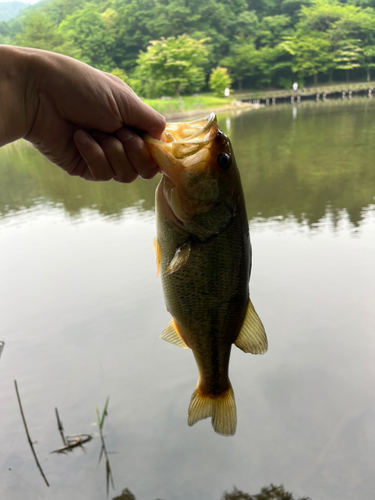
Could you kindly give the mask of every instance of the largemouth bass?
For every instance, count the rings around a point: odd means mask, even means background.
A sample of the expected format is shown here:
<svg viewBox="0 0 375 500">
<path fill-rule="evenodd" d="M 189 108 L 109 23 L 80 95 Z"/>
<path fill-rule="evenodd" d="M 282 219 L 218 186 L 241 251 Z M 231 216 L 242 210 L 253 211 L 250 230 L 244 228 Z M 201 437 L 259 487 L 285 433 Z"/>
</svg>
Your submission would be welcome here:
<svg viewBox="0 0 375 500">
<path fill-rule="evenodd" d="M 228 375 L 230 352 L 233 343 L 245 352 L 262 355 L 267 349 L 267 338 L 262 324 L 249 298 L 249 283 L 251 267 L 251 248 L 248 223 L 240 176 L 229 139 L 218 127 L 215 114 L 203 119 L 185 123 L 168 124 L 160 141 L 149 137 L 145 139 L 152 155 L 163 175 L 156 191 L 157 236 L 154 242 L 158 271 L 161 275 L 166 306 L 173 318 L 160 338 L 184 348 L 190 348 L 193 352 L 198 368 L 199 376 L 197 387 L 191 398 L 188 414 L 188 422 L 190 426 L 202 419 L 211 417 L 214 430 L 221 435 L 233 435 L 236 430 L 237 419 L 234 395 Z"/>
</svg>

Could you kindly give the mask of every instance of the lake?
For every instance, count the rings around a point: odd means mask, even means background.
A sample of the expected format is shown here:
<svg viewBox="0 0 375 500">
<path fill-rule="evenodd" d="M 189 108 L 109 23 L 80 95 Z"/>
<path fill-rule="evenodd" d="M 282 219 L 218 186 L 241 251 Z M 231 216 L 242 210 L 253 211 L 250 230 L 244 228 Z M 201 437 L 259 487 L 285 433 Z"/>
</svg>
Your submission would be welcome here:
<svg viewBox="0 0 375 500">
<path fill-rule="evenodd" d="M 233 347 L 229 372 L 236 399 L 238 418 L 237 435 L 225 438 L 214 433 L 209 419 L 187 427 L 187 409 L 198 378 L 193 354 L 158 339 L 170 318 L 165 308 L 152 245 L 155 229 L 154 194 L 158 179 L 123 185 L 113 182 L 95 184 L 67 176 L 26 143 L 20 142 L 0 149 L 0 341 L 6 342 L 0 359 L 0 497 L 5 500 L 34 499 L 106 499 L 107 477 L 105 456 L 98 465 L 101 446 L 96 408 L 101 413 L 109 396 L 108 414 L 102 428 L 115 489 L 110 485 L 108 498 L 147 500 L 218 500 L 235 488 L 254 495 L 269 484 L 282 485 L 296 497 L 307 496 L 314 500 L 349 500 L 371 498 L 375 488 L 375 359 L 375 101 L 357 98 L 350 101 L 306 102 L 296 107 L 281 105 L 219 116 L 219 124 L 230 137 L 242 175 L 253 247 L 253 267 L 250 285 L 251 298 L 265 326 L 270 348 L 264 356 L 253 356 Z M 66 435 L 94 434 L 94 440 L 65 454 L 50 453 L 63 446 L 56 419 L 57 407 Z M 25 432 L 13 382 L 16 379 L 31 439 L 50 488 L 46 485 L 36 465 Z"/>
</svg>

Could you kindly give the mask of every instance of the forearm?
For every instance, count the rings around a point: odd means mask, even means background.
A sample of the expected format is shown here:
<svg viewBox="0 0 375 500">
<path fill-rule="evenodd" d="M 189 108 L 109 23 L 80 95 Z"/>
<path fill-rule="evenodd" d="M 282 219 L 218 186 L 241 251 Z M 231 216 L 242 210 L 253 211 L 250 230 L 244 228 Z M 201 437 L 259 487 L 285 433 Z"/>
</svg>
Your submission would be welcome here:
<svg viewBox="0 0 375 500">
<path fill-rule="evenodd" d="M 26 136 L 31 128 L 36 111 L 37 105 L 37 97 L 31 88 L 34 80 L 29 78 L 30 72 L 30 62 L 31 60 L 29 50 L 10 46 L 0 45 L 0 146 Z"/>
</svg>

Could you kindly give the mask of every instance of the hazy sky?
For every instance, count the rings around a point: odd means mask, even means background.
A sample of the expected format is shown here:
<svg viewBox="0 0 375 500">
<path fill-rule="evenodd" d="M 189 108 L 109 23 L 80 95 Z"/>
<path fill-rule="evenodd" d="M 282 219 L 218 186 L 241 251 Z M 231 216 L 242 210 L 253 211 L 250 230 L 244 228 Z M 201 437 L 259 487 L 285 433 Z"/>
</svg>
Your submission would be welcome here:
<svg viewBox="0 0 375 500">
<path fill-rule="evenodd" d="M 40 0 L 17 0 L 23 3 L 32 4 L 36 3 Z M 0 0 L 0 2 L 6 2 L 13 1 L 15 0 Z"/>
</svg>

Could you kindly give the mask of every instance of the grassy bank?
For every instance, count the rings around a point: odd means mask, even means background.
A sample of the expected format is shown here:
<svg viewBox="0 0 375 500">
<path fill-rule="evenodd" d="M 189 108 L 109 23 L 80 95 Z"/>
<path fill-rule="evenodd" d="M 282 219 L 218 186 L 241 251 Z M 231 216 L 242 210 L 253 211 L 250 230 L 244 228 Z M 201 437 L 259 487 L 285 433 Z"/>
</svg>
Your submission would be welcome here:
<svg viewBox="0 0 375 500">
<path fill-rule="evenodd" d="M 166 115 L 196 111 L 203 110 L 208 110 L 230 105 L 234 99 L 230 98 L 221 98 L 210 95 L 202 95 L 200 96 L 182 96 L 180 101 L 178 98 L 164 99 L 141 99 L 146 103 L 160 113 Z"/>
</svg>

